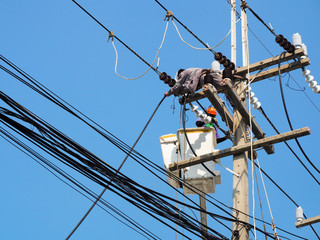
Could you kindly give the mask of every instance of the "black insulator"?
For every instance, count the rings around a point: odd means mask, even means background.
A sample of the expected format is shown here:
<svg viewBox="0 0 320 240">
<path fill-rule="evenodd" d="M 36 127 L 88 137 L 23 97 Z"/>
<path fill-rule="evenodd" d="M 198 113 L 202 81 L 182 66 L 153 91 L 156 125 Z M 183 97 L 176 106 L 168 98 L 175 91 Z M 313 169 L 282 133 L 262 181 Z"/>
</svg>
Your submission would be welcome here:
<svg viewBox="0 0 320 240">
<path fill-rule="evenodd" d="M 228 78 L 232 80 L 233 80 L 233 77 L 232 70 L 228 68 L 225 68 L 222 73 L 223 78 Z"/>
<path fill-rule="evenodd" d="M 173 87 L 175 85 L 176 81 L 173 79 L 172 78 L 168 85 L 171 87 Z"/>
<path fill-rule="evenodd" d="M 231 61 L 228 59 L 226 59 L 225 63 L 222 65 L 226 68 L 230 68 L 231 64 Z"/>
<path fill-rule="evenodd" d="M 163 81 L 167 78 L 167 76 L 166 72 L 161 72 L 159 75 L 159 79 Z"/>
<path fill-rule="evenodd" d="M 289 49 L 287 51 L 290 53 L 294 53 L 295 49 L 295 46 L 291 44 Z"/>
<path fill-rule="evenodd" d="M 204 77 L 204 84 L 208 84 L 207 83 L 213 84 L 213 76 L 210 75 L 210 71 L 207 71 L 205 76 Z"/>
<path fill-rule="evenodd" d="M 165 84 L 169 84 L 171 81 L 172 80 L 170 76 L 167 76 L 167 77 L 164 81 Z"/>
<path fill-rule="evenodd" d="M 230 70 L 234 70 L 235 69 L 235 65 L 232 61 L 229 68 Z"/>
<path fill-rule="evenodd" d="M 283 35 L 279 34 L 281 35 L 277 35 L 275 40 L 278 44 L 284 39 Z"/>
<path fill-rule="evenodd" d="M 290 42 L 286 42 L 288 43 L 284 45 L 283 48 L 287 51 L 288 51 L 291 45 L 291 43 Z"/>
<path fill-rule="evenodd" d="M 288 42 L 289 41 L 285 38 L 284 37 L 283 41 L 282 41 L 278 44 L 282 47 L 284 47 Z"/>
<path fill-rule="evenodd" d="M 218 52 L 214 54 L 214 57 L 216 61 L 220 61 L 221 60 L 223 55 L 222 54 L 221 52 Z"/>
<path fill-rule="evenodd" d="M 220 61 L 219 62 L 220 64 L 224 64 L 225 63 L 227 59 L 226 56 L 222 55 L 222 57 Z"/>
</svg>

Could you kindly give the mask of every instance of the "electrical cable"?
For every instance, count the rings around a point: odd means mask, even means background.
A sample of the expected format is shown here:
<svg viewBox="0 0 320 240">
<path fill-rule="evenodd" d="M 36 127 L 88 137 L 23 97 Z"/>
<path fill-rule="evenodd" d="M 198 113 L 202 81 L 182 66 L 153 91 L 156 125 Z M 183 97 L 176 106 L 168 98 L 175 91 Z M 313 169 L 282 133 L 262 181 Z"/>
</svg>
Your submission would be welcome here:
<svg viewBox="0 0 320 240">
<path fill-rule="evenodd" d="M 30 87 L 35 90 L 39 93 L 47 98 L 60 106 L 67 111 L 71 113 L 78 118 L 84 122 L 92 128 L 103 136 L 107 138 L 107 140 L 114 144 L 124 152 L 124 148 L 119 145 L 118 141 L 126 146 L 128 146 L 120 140 L 113 135 L 111 136 L 116 138 L 116 140 L 113 140 L 84 120 L 67 107 L 57 100 L 56 101 L 54 97 L 55 95 L 57 97 L 64 102 L 69 106 L 74 109 L 83 116 L 85 117 L 96 125 L 101 128 L 109 134 L 111 134 L 95 122 L 82 113 L 78 110 L 73 107 L 62 99 L 53 93 L 48 89 L 42 85 L 30 76 L 7 59 L 2 56 L 1 55 L 2 60 L 3 60 L 21 74 L 34 84 L 37 88 L 33 87 L 32 85 L 28 85 L 24 80 L 10 71 L 6 69 L 6 73 L 7 72 L 11 75 L 17 79 Z M 216 206 L 221 209 L 218 205 L 214 205 Z M 41 94 L 43 93 L 41 91 L 45 92 L 45 94 Z M 159 169 L 163 170 L 162 168 L 158 167 Z M 41 90 L 37 90 L 38 87 Z M 134 153 L 136 153 L 135 150 Z M 46 96 L 48 95 L 49 97 Z"/>
<path fill-rule="evenodd" d="M 129 50 L 141 60 L 147 65 L 154 71 L 158 74 L 160 74 L 160 71 L 159 71 L 150 64 L 138 54 L 116 36 L 106 27 L 92 15 L 83 7 L 77 2 L 75 0 L 71 0 L 82 10 L 97 23 L 103 28 L 110 34 Z"/>
<path fill-rule="evenodd" d="M 282 82 L 280 68 L 280 60 L 283 53 L 280 56 L 278 63 L 279 77 L 279 83 L 281 94 L 282 101 L 284 109 L 289 126 L 292 132 L 293 128 L 293 127 L 288 113 L 284 96 L 284 94 L 282 86 Z M 306 154 L 297 138 L 295 138 L 295 142 L 296 142 L 300 150 L 306 159 L 313 168 L 319 173 L 320 173 L 320 171 L 312 162 Z"/>
<path fill-rule="evenodd" d="M 173 15 L 172 18 L 175 20 L 184 28 L 194 37 L 206 48 L 209 47 L 196 35 L 186 26 L 178 19 Z M 155 0 L 156 3 L 167 12 L 169 11 L 157 0 Z M 213 53 L 214 53 L 216 52 L 212 49 L 207 49 Z"/>
<path fill-rule="evenodd" d="M 225 37 L 216 45 L 212 47 L 201 48 L 195 47 L 185 41 L 182 37 L 177 26 L 176 25 L 172 19 L 172 22 L 182 42 L 183 42 L 190 47 L 196 50 L 210 50 L 215 48 L 222 44 L 230 34 L 231 32 L 231 28 Z M 237 23 L 240 19 L 239 19 L 235 22 Z"/>
<path fill-rule="evenodd" d="M 252 14 L 267 28 L 274 36 L 278 36 L 277 35 L 272 28 L 271 28 L 262 20 L 260 16 L 251 9 L 244 0 L 241 0 L 241 2 L 245 8 L 249 9 Z"/>
<path fill-rule="evenodd" d="M 185 100 L 184 103 L 182 115 L 183 117 L 182 119 L 183 127 L 185 138 L 187 142 L 190 149 L 195 157 L 197 157 L 197 155 L 194 150 L 191 144 L 187 135 L 185 124 L 185 110 L 186 100 L 189 94 L 183 99 Z M 211 171 L 204 163 L 201 163 L 201 164 L 209 173 L 215 177 L 216 177 L 216 174 Z"/>
<path fill-rule="evenodd" d="M 36 89 L 41 89 L 38 91 L 36 91 L 47 98 L 60 106 L 64 109 L 84 122 L 96 131 L 103 136 L 109 141 L 123 151 L 125 151 L 124 148 L 119 145 L 121 143 L 125 146 L 123 147 L 128 147 L 128 145 L 127 145 L 110 133 L 105 129 L 91 119 L 89 118 L 77 109 L 73 107 L 58 96 L 42 85 L 30 76 L 7 59 L 5 58 L 1 55 L 1 59 L 6 62 L 6 63 L 12 67 L 36 86 Z M 76 111 L 86 118 L 87 119 L 92 122 L 104 131 L 111 135 L 110 136 L 115 138 L 115 140 L 107 136 L 102 132 L 87 122 L 82 118 L 75 113 L 65 105 L 62 102 L 63 102 Z M 208 196 L 212 199 L 222 205 L 228 208 L 232 209 L 216 199 L 215 200 L 212 196 Z M 10 74 L 11 75 L 12 75 L 17 79 L 23 82 L 21 78 L 16 75 Z M 134 151 L 133 150 L 133 154 L 138 154 L 139 157 L 146 158 Z M 213 204 L 217 207 L 222 210 L 219 206 L 210 201 L 209 202 Z M 158 166 L 158 171 L 163 171 L 163 169 Z M 54 96 L 58 98 L 62 101 L 56 100 Z M 46 94 L 41 94 L 41 90 L 42 91 Z M 30 85 L 28 86 L 32 88 L 31 86 Z M 165 174 L 168 175 L 168 173 Z"/>
<path fill-rule="evenodd" d="M 116 172 L 116 174 L 119 172 L 131 153 L 139 141 L 149 124 L 160 106 L 166 97 L 165 95 L 160 101 L 156 108 L 155 109 L 141 132 L 135 142 L 132 146 L 130 150 L 118 168 Z M 66 240 L 69 239 L 78 228 L 88 215 L 100 199 L 104 193 L 107 189 L 111 182 L 112 182 L 113 178 L 112 177 L 109 181 L 109 182 L 105 188 L 103 190 L 99 196 L 85 214 L 81 219 L 79 222 L 67 237 Z"/>
<path fill-rule="evenodd" d="M 27 128 L 3 115 L 3 113 L 9 113 L 3 112 L 0 116 L 2 120 L 16 128 L 31 137 L 31 138 L 59 156 L 63 157 L 64 160 L 77 167 L 79 171 L 87 176 L 102 186 L 106 186 L 105 181 L 102 176 L 110 178 L 114 176 L 114 183 L 111 184 L 110 190 L 127 200 L 148 214 L 152 216 L 169 227 L 170 226 L 150 212 L 153 212 L 181 225 L 183 220 L 183 227 L 188 227 L 188 231 L 198 236 L 198 232 L 205 236 L 209 236 L 208 233 L 205 233 L 197 226 L 192 223 L 193 218 L 184 214 L 178 218 L 175 212 L 175 207 L 166 201 L 164 201 L 164 198 L 172 200 L 172 199 L 164 195 L 142 186 L 120 173 L 116 175 L 109 170 L 116 171 L 112 167 L 107 165 L 93 155 L 82 147 L 74 142 L 70 145 L 71 142 L 54 129 L 47 125 L 39 119 L 34 117 L 28 120 L 29 124 L 36 120 L 42 125 L 35 125 L 39 130 L 44 131 L 46 127 L 55 134 L 51 136 L 57 138 L 57 140 L 62 141 L 74 149 L 80 150 L 85 158 L 86 159 L 80 158 L 65 146 L 63 147 L 59 144 L 55 143 L 48 139 L 44 140 L 40 135 L 35 133 Z M 15 109 L 26 113 L 32 117 L 32 113 L 23 108 L 20 107 L 1 92 L 1 99 Z M 63 151 L 74 157 L 78 158 L 84 165 L 78 165 L 71 161 L 71 159 Z M 157 208 L 162 206 L 163 203 L 170 208 L 159 210 Z M 209 230 L 226 239 L 225 237 L 209 227 Z M 89 166 L 93 170 L 98 170 L 98 173 L 95 173 L 87 167 L 85 165 Z M 142 190 L 144 195 L 140 195 L 142 192 L 137 195 L 136 194 Z M 121 192 L 131 197 L 129 198 L 120 193 Z M 56 148 L 52 148 L 51 144 L 55 144 Z M 26 115 L 20 115 L 24 118 L 29 117 Z M 95 164 L 95 168 L 92 168 L 91 164 Z M 138 196 L 144 196 L 143 200 Z M 148 194 L 149 198 L 145 198 Z M 127 190 L 129 186 L 129 193 Z M 154 197 L 150 198 L 152 194 Z"/>
<path fill-rule="evenodd" d="M 59 174 L 84 191 L 89 195 L 96 198 L 96 194 L 61 169 L 38 153 L 37 153 L 29 147 L 16 138 L 11 134 L 1 127 L 0 128 L 0 136 L 8 142 L 28 156 L 48 171 L 61 181 L 82 195 L 88 199 L 93 202 L 93 200 L 79 190 L 74 187 L 69 183 L 64 180 L 51 170 L 47 167 L 51 168 Z M 154 239 L 161 239 L 155 235 L 138 223 L 122 212 L 114 206 L 103 199 L 102 205 L 104 205 L 114 212 L 119 215 L 130 223 L 135 226 L 149 236 Z M 146 236 L 127 224 L 104 208 L 104 207 L 98 204 L 98 206 L 107 213 L 122 223 L 138 233 L 148 239 L 151 239 Z M 21 149 L 24 148 L 25 150 Z M 38 158 L 39 160 L 35 159 Z M 39 162 L 42 161 L 43 163 Z M 44 166 L 47 165 L 48 167 Z"/>
<path fill-rule="evenodd" d="M 133 78 L 128 78 L 124 77 L 119 74 L 118 74 L 117 70 L 118 58 L 118 53 L 114 43 L 114 42 L 112 37 L 112 45 L 115 51 L 116 56 L 115 67 L 115 71 L 116 75 L 124 79 L 129 80 L 135 80 L 142 77 L 143 76 L 149 71 L 154 64 L 157 58 L 161 48 L 162 48 L 166 35 L 168 27 L 169 21 L 167 21 L 165 31 L 163 36 L 162 41 L 159 48 L 153 61 L 149 67 L 144 73 L 137 77 Z"/>
</svg>

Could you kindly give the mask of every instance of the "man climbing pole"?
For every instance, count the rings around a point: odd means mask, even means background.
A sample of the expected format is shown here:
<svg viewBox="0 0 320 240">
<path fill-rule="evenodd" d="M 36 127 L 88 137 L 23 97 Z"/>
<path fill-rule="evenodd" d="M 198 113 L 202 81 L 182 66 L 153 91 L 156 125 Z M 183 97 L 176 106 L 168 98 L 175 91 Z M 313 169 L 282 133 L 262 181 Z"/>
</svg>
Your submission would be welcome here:
<svg viewBox="0 0 320 240">
<path fill-rule="evenodd" d="M 222 79 L 220 75 L 221 71 L 220 70 L 220 65 L 218 61 L 213 61 L 211 69 L 194 68 L 182 69 L 178 70 L 175 77 L 175 83 L 168 92 L 165 93 L 165 96 L 175 95 L 176 96 L 181 95 L 188 92 L 192 94 L 199 90 L 203 85 L 207 83 L 211 83 L 215 89 L 221 88 L 220 83 Z"/>
</svg>

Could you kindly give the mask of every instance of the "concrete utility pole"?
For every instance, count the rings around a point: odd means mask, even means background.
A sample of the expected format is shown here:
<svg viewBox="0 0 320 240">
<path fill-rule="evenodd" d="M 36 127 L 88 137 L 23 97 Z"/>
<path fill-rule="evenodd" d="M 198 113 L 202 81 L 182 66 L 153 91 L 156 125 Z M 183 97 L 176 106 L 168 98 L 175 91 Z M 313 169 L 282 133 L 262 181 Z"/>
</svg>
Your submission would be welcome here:
<svg viewBox="0 0 320 240">
<path fill-rule="evenodd" d="M 239 175 L 240 177 L 233 176 L 233 208 L 238 210 L 246 214 L 249 214 L 248 184 L 248 152 L 244 152 L 238 155 L 234 155 L 233 160 L 233 171 Z M 234 133 L 234 146 L 246 144 L 246 132 L 247 126 L 238 110 L 239 109 L 234 109 L 234 123 L 233 127 Z M 249 66 L 248 45 L 247 22 L 246 11 L 242 8 L 241 13 L 242 21 L 242 46 L 243 62 L 243 66 Z M 245 240 L 249 240 L 249 230 L 245 225 L 238 223 L 233 223 L 234 239 Z M 244 84 L 242 80 L 236 89 L 236 90 L 239 95 L 239 98 L 245 100 Z M 234 210 L 233 215 L 239 220 L 245 222 L 249 222 L 249 217 Z"/>
<path fill-rule="evenodd" d="M 232 0 L 230 1 L 231 5 L 231 60 L 235 65 L 236 67 L 236 0 Z"/>
</svg>

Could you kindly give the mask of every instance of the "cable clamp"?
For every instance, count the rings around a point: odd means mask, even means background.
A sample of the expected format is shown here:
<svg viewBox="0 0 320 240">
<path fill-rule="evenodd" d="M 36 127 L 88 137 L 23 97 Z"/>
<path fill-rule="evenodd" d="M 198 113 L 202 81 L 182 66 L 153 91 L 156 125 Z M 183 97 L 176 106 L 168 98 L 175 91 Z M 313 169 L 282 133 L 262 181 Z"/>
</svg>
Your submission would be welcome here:
<svg viewBox="0 0 320 240">
<path fill-rule="evenodd" d="M 174 15 L 173 14 L 171 10 L 168 10 L 166 15 L 164 19 L 165 22 L 165 20 L 169 21 L 171 19 L 169 18 L 173 18 Z"/>
<path fill-rule="evenodd" d="M 110 39 L 112 39 L 112 41 L 115 36 L 112 30 L 111 32 L 110 30 L 107 42 L 109 42 Z"/>
<path fill-rule="evenodd" d="M 246 2 L 247 1 L 241 1 L 241 3 L 240 7 L 243 9 L 249 8 L 248 7 L 248 6 Z"/>
</svg>

